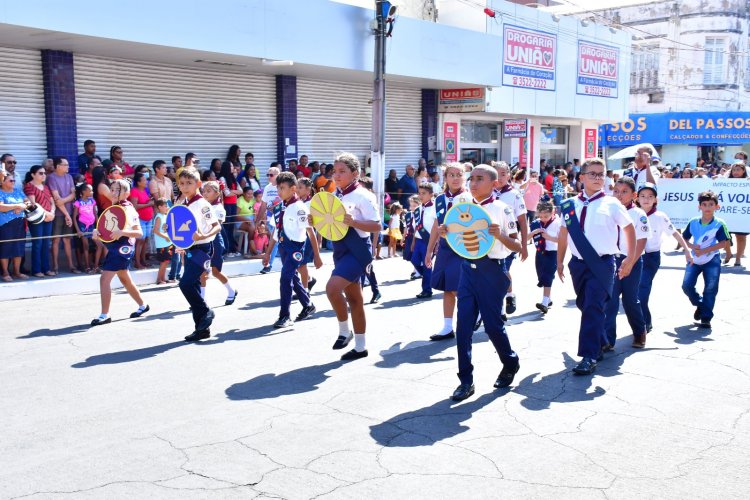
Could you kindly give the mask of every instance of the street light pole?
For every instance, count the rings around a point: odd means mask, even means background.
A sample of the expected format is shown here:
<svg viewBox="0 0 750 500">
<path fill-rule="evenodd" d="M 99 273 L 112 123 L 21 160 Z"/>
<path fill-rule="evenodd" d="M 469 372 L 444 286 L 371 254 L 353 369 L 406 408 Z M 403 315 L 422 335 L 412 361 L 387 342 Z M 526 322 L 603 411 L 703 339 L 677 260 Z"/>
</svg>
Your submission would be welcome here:
<svg viewBox="0 0 750 500">
<path fill-rule="evenodd" d="M 390 2 L 383 0 L 375 0 L 376 26 L 374 30 L 375 40 L 374 72 L 375 74 L 372 104 L 371 162 L 371 174 L 374 188 L 378 201 L 382 206 L 384 199 L 385 157 L 384 146 L 385 142 L 386 110 L 385 74 L 386 54 L 385 50 L 387 13 L 384 13 L 384 3 L 390 7 Z"/>
</svg>

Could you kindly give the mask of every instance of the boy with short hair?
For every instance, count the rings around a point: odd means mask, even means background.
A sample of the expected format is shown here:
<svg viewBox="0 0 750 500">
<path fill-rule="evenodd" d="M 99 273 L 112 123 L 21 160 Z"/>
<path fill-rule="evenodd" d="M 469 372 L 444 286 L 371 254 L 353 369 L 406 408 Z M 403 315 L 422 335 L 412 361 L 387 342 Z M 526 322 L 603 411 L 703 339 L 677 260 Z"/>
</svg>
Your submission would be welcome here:
<svg viewBox="0 0 750 500">
<path fill-rule="evenodd" d="M 502 308 L 496 296 L 504 296 L 510 283 L 505 266 L 505 258 L 513 251 L 520 252 L 522 244 L 517 240 L 517 229 L 512 209 L 494 197 L 493 188 L 497 179 L 497 170 L 487 165 L 479 165 L 471 171 L 470 188 L 474 203 L 481 206 L 489 213 L 493 223 L 489 226 L 489 233 L 495 240 L 489 253 L 482 258 L 473 260 L 463 259 L 457 292 L 458 306 L 456 335 L 460 384 L 451 397 L 455 401 L 461 401 L 474 394 L 472 355 L 471 345 L 474 326 L 480 312 L 484 320 L 485 330 L 501 360 L 503 367 L 494 385 L 497 388 L 509 387 L 520 367 L 518 356 L 511 346 L 502 317 Z M 445 237 L 448 231 L 446 225 L 439 227 L 440 237 Z"/>
<path fill-rule="evenodd" d="M 315 262 L 312 240 L 315 240 L 315 245 L 319 247 L 314 229 L 310 226 L 308 229 L 308 238 L 306 242 L 303 263 L 298 269 L 302 285 L 310 292 L 317 282 L 315 278 L 310 276 L 307 265 Z M 304 177 L 297 180 L 297 192 L 299 197 L 305 205 L 309 213 L 311 204 L 313 183 L 309 178 Z M 318 269 L 320 266 L 316 266 Z"/>
<path fill-rule="evenodd" d="M 554 204 L 544 199 L 535 207 L 538 218 L 531 222 L 528 240 L 533 240 L 536 249 L 535 264 L 538 282 L 537 286 L 543 288 L 543 297 L 541 302 L 535 305 L 545 315 L 552 305 L 551 296 L 551 287 L 555 276 L 557 261 L 558 238 L 561 224 L 560 218 L 556 216 Z"/>
<path fill-rule="evenodd" d="M 411 261 L 415 269 L 422 277 L 422 291 L 416 297 L 420 299 L 427 299 L 432 297 L 431 279 L 432 275 L 432 266 L 425 266 L 425 260 L 427 253 L 431 230 L 436 219 L 436 213 L 432 197 L 433 195 L 433 188 L 431 184 L 421 184 L 418 189 L 419 193 L 420 207 L 414 212 L 414 216 L 412 221 L 414 233 L 414 237 L 411 244 Z"/>
<path fill-rule="evenodd" d="M 696 309 L 694 315 L 694 320 L 699 322 L 699 326 L 703 328 L 711 328 L 711 319 L 714 315 L 713 310 L 718 290 L 721 271 L 721 262 L 719 250 L 725 248 L 729 253 L 731 241 L 728 229 L 724 221 L 714 216 L 715 211 L 720 207 L 717 195 L 711 191 L 706 191 L 699 194 L 698 199 L 701 216 L 691 219 L 683 233 L 683 237 L 692 251 L 693 265 L 687 264 L 682 285 L 682 289 Z M 702 297 L 696 290 L 697 279 L 702 273 L 704 281 L 704 288 Z"/>
<path fill-rule="evenodd" d="M 154 243 L 156 249 L 157 261 L 160 263 L 157 275 L 157 285 L 167 284 L 166 267 L 170 263 L 175 252 L 175 248 L 168 236 L 166 228 L 167 215 L 169 208 L 169 201 L 164 198 L 160 198 L 155 201 L 155 205 L 157 213 L 155 217 L 153 228 Z"/>
<path fill-rule="evenodd" d="M 316 312 L 316 308 L 312 303 L 307 289 L 303 286 L 297 269 L 304 264 L 304 259 L 306 240 L 313 232 L 308 223 L 309 211 L 305 203 L 297 194 L 297 177 L 291 172 L 282 172 L 277 176 L 276 185 L 281 202 L 274 207 L 273 216 L 276 227 L 270 244 L 263 258 L 263 265 L 268 266 L 275 247 L 278 246 L 282 264 L 280 279 L 280 312 L 278 320 L 274 323 L 273 328 L 284 328 L 292 326 L 293 322 L 290 317 L 290 307 L 292 299 L 292 291 L 296 294 L 303 308 L 294 321 L 301 321 L 308 318 Z M 313 245 L 314 260 L 317 269 L 322 266 L 316 240 L 313 234 L 310 240 Z"/>
<path fill-rule="evenodd" d="M 193 244 L 190 248 L 184 251 L 185 257 L 183 276 L 179 284 L 180 289 L 190 306 L 195 326 L 194 332 L 185 337 L 185 341 L 192 342 L 205 339 L 210 337 L 210 326 L 215 316 L 214 312 L 209 308 L 201 294 L 201 275 L 210 269 L 213 249 L 213 240 L 221 230 L 221 226 L 216 217 L 208 201 L 203 198 L 199 191 L 201 184 L 199 171 L 192 167 L 183 167 L 178 176 L 178 184 L 181 194 L 182 201 L 192 213 L 196 221 L 196 229 L 192 236 Z"/>
<path fill-rule="evenodd" d="M 405 211 L 404 218 L 404 226 L 405 226 L 402 258 L 411 263 L 412 245 L 414 238 L 414 227 L 413 222 L 416 211 L 420 208 L 419 195 L 413 195 L 408 198 L 409 204 L 409 208 Z M 421 277 L 416 268 L 410 277 L 413 280 Z"/>
</svg>

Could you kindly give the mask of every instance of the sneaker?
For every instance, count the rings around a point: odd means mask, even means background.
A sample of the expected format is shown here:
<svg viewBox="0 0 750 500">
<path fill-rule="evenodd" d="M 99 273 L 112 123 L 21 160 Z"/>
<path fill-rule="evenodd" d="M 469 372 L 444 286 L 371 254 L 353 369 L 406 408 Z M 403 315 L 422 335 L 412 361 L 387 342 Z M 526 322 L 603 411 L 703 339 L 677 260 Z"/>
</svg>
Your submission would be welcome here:
<svg viewBox="0 0 750 500">
<path fill-rule="evenodd" d="M 410 276 L 410 280 L 414 280 L 421 279 L 422 277 L 419 273 L 415 272 L 412 272 Z"/>
<path fill-rule="evenodd" d="M 379 301 L 382 297 L 380 293 L 381 292 L 376 292 L 373 296 L 370 302 L 370 304 L 374 304 L 379 302 Z"/>
<path fill-rule="evenodd" d="M 593 374 L 596 369 L 597 365 L 597 361 L 593 359 L 589 358 L 583 358 L 580 363 L 573 368 L 573 372 L 578 375 L 589 375 Z"/>
<path fill-rule="evenodd" d="M 201 340 L 206 339 L 210 337 L 210 332 L 209 328 L 204 330 L 197 330 L 192 333 L 183 339 L 187 342 L 195 342 Z"/>
<path fill-rule="evenodd" d="M 196 326 L 196 331 L 204 331 L 209 329 L 215 316 L 214 310 L 209 309 L 205 316 L 200 320 Z"/>
<path fill-rule="evenodd" d="M 357 349 L 352 349 L 346 353 L 341 356 L 341 361 L 348 361 L 363 358 L 368 356 L 368 352 L 367 349 L 360 351 L 355 350 Z"/>
<path fill-rule="evenodd" d="M 314 278 L 310 278 L 308 281 L 308 284 L 307 287 L 309 293 L 318 281 Z"/>
<path fill-rule="evenodd" d="M 516 310 L 516 300 L 515 296 L 506 296 L 505 300 L 506 302 L 506 313 L 509 314 L 513 314 Z"/>
<path fill-rule="evenodd" d="M 260 272 L 260 274 L 266 274 L 272 271 L 270 266 L 266 266 L 265 268 L 264 266 Z"/>
<path fill-rule="evenodd" d="M 316 307 L 312 304 L 308 306 L 304 307 L 297 317 L 296 316 L 295 322 L 303 321 L 303 320 L 307 319 L 313 315 L 316 311 Z"/>
<path fill-rule="evenodd" d="M 293 323 L 289 316 L 280 316 L 278 320 L 273 324 L 273 328 L 277 329 L 290 327 L 294 324 Z"/>
<path fill-rule="evenodd" d="M 540 310 L 543 314 L 547 314 L 548 310 L 549 310 L 548 306 L 547 306 L 542 303 L 537 303 L 536 306 L 536 308 Z"/>
</svg>

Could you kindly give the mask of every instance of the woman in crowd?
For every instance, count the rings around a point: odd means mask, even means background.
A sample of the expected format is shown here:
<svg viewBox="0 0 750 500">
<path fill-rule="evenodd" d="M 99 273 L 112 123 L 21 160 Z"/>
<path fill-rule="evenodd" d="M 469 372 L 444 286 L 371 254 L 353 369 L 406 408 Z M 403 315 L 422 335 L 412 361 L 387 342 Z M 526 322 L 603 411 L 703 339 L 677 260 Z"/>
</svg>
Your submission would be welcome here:
<svg viewBox="0 0 750 500">
<path fill-rule="evenodd" d="M 230 150 L 227 160 L 221 166 L 221 174 L 219 181 L 223 193 L 224 206 L 226 213 L 226 219 L 222 227 L 227 255 L 229 257 L 234 257 L 239 255 L 236 250 L 236 243 L 234 239 L 234 229 L 236 221 L 237 209 L 237 196 L 241 196 L 243 192 L 236 179 L 236 175 L 239 171 L 240 167 L 230 160 L 234 146 Z M 239 147 L 235 155 L 238 159 Z"/>
<path fill-rule="evenodd" d="M 742 266 L 741 262 L 746 246 L 746 242 L 748 233 L 732 232 L 731 234 L 735 235 L 736 241 L 737 243 L 734 266 L 738 267 Z M 743 163 L 735 163 L 731 168 L 729 175 L 729 178 L 742 178 L 746 180 L 748 177 L 746 167 Z M 726 255 L 724 263 L 728 264 L 731 258 L 731 252 L 728 251 Z"/>
<path fill-rule="evenodd" d="M 527 221 L 532 222 L 536 217 L 536 210 L 541 197 L 544 193 L 544 188 L 539 181 L 539 172 L 531 170 L 528 181 L 522 184 L 520 189 L 523 193 L 524 200 L 524 204 L 527 210 Z"/>
<path fill-rule="evenodd" d="M 682 172 L 680 177 L 684 179 L 694 178 L 694 173 L 692 169 L 690 168 L 684 168 Z"/>
<path fill-rule="evenodd" d="M 142 171 L 135 174 L 133 181 L 133 187 L 130 192 L 129 200 L 138 213 L 140 226 L 142 230 L 142 236 L 136 239 L 133 261 L 135 269 L 143 269 L 147 267 L 147 262 L 146 255 L 148 248 L 148 239 L 153 230 L 152 222 L 154 217 L 154 202 L 147 190 L 147 184 L 148 180 L 146 176 Z"/>
<path fill-rule="evenodd" d="M 222 163 L 220 159 L 219 158 L 215 158 L 211 160 L 209 171 L 213 172 L 215 175 L 217 180 L 221 175 L 221 169 Z"/>
<path fill-rule="evenodd" d="M 119 146 L 112 146 L 110 150 L 110 160 L 114 166 L 115 165 L 119 167 L 124 177 L 132 178 L 136 170 L 129 164 L 123 160 L 123 149 Z"/>
<path fill-rule="evenodd" d="M 55 209 L 52 192 L 45 182 L 47 173 L 42 165 L 34 165 L 26 175 L 24 186 L 24 192 L 31 203 L 41 206 L 46 212 L 44 220 L 37 224 L 29 224 L 29 229 L 32 239 L 32 256 L 31 272 L 34 277 L 54 276 L 56 273 L 50 269 L 50 246 Z"/>
<path fill-rule="evenodd" d="M 11 282 L 13 278 L 22 279 L 28 279 L 27 275 L 21 273 L 21 260 L 25 251 L 25 228 L 24 211 L 29 201 L 22 191 L 15 186 L 15 180 L 13 175 L 6 175 L 0 185 L 0 266 L 2 270 L 2 281 Z M 11 277 L 9 266 L 12 260 L 13 268 L 13 277 Z"/>
<path fill-rule="evenodd" d="M 261 189 L 260 182 L 258 178 L 256 169 L 254 165 L 250 164 L 245 167 L 242 177 L 240 181 L 240 186 L 243 188 L 247 187 L 251 187 L 251 192 Z"/>
</svg>

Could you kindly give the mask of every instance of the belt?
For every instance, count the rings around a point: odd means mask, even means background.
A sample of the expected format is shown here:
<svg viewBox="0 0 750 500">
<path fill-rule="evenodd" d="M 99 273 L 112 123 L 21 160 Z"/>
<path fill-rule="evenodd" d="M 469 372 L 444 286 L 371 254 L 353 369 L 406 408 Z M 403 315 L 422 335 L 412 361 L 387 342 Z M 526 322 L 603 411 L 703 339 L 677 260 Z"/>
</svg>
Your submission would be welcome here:
<svg viewBox="0 0 750 500">
<path fill-rule="evenodd" d="M 476 259 L 479 260 L 488 260 L 494 262 L 499 265 L 504 264 L 504 261 L 505 262 L 503 258 L 496 258 L 498 259 L 492 258 L 484 257 L 481 259 Z M 471 269 L 476 269 L 477 267 L 476 263 L 472 261 L 469 261 L 469 265 Z"/>
<path fill-rule="evenodd" d="M 606 255 L 601 255 L 598 257 L 603 258 L 611 258 L 615 255 L 611 254 L 604 254 Z M 581 259 L 575 256 L 576 255 L 571 255 L 571 259 L 573 259 L 579 261 L 583 261 L 583 259 Z"/>
</svg>

